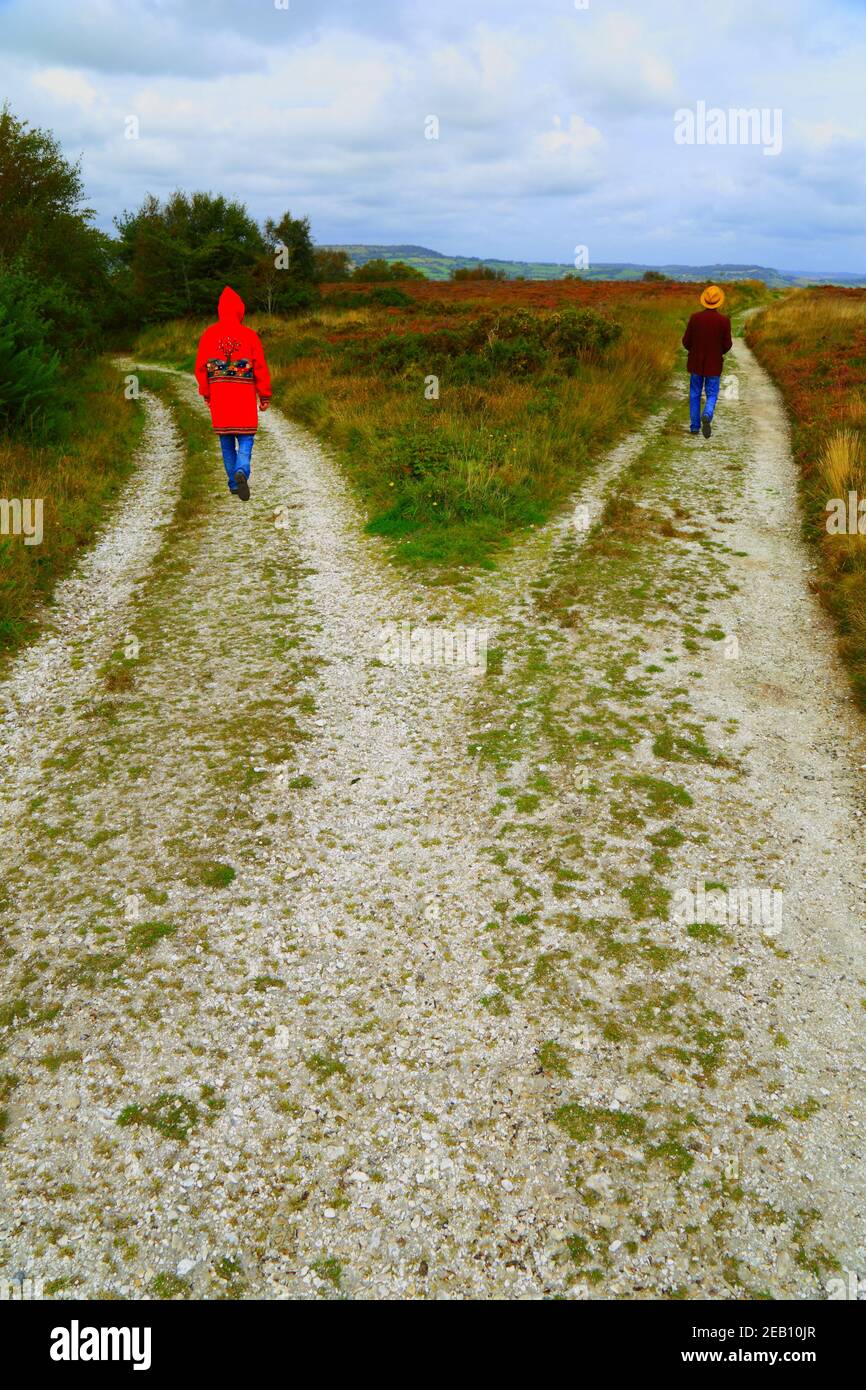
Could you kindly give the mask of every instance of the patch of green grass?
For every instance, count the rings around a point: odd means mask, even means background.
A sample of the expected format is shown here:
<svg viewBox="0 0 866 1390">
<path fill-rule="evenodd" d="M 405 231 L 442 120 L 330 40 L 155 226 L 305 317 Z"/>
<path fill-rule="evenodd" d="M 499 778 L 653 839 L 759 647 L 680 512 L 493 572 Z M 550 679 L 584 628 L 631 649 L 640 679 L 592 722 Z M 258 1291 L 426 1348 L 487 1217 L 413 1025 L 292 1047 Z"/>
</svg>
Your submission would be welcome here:
<svg viewBox="0 0 866 1390">
<path fill-rule="evenodd" d="M 546 1072 L 562 1077 L 569 1077 L 571 1072 L 566 1051 L 562 1046 L 554 1041 L 547 1041 L 540 1046 L 537 1053 L 540 1066 Z"/>
<path fill-rule="evenodd" d="M 658 778 L 647 773 L 629 777 L 629 784 L 645 795 L 651 807 L 657 814 L 668 815 L 673 806 L 688 807 L 693 806 L 693 799 L 686 789 L 666 779 Z"/>
<path fill-rule="evenodd" d="M 633 917 L 639 920 L 654 918 L 662 919 L 666 918 L 670 905 L 671 895 L 657 880 L 646 874 L 639 874 L 632 879 L 631 883 L 621 889 L 622 895 L 628 903 Z"/>
<path fill-rule="evenodd" d="M 148 950 L 152 948 L 165 938 L 176 934 L 177 929 L 175 925 L 160 921 L 150 921 L 135 924 L 128 934 L 127 943 L 130 951 L 139 951 Z"/>
<path fill-rule="evenodd" d="M 9 1117 L 5 1105 L 10 1098 L 12 1093 L 19 1084 L 19 1079 L 15 1074 L 8 1073 L 0 1073 L 0 1145 L 2 1145 L 4 1134 L 8 1126 Z"/>
<path fill-rule="evenodd" d="M 661 1160 L 671 1173 L 677 1176 L 685 1175 L 694 1165 L 694 1157 L 677 1139 L 667 1139 L 651 1146 L 647 1151 L 649 1157 Z"/>
<path fill-rule="evenodd" d="M 676 848 L 683 844 L 686 838 L 682 831 L 673 825 L 668 825 L 648 836 L 649 843 L 659 848 L 664 849 Z"/>
<path fill-rule="evenodd" d="M 236 870 L 231 866 L 215 860 L 200 866 L 198 873 L 198 882 L 203 886 L 215 889 L 219 889 L 227 887 L 233 882 L 236 876 Z"/>
<path fill-rule="evenodd" d="M 553 1120 L 573 1141 L 584 1142 L 594 1138 L 599 1131 L 607 1139 L 628 1138 L 639 1139 L 645 1134 L 646 1124 L 643 1118 L 625 1111 L 616 1111 L 600 1107 L 591 1107 L 576 1102 L 559 1107 L 554 1113 Z"/>
<path fill-rule="evenodd" d="M 653 743 L 653 753 L 662 760 L 683 762 L 689 759 L 706 763 L 715 766 L 722 766 L 726 761 L 722 755 L 714 752 L 706 742 L 702 734 L 690 738 L 684 735 L 678 734 L 669 729 L 665 729 L 656 736 Z"/>
<path fill-rule="evenodd" d="M 153 1278 L 148 1287 L 152 1297 L 162 1300 L 167 1300 L 188 1297 L 191 1291 L 191 1287 L 188 1281 L 171 1272 L 162 1272 Z"/>
<path fill-rule="evenodd" d="M 805 1101 L 797 1103 L 789 1108 L 787 1112 L 793 1119 L 800 1121 L 805 1121 L 811 1118 L 820 1111 L 821 1107 L 820 1102 L 813 1097 L 808 1097 Z"/>
<path fill-rule="evenodd" d="M 348 1072 L 346 1064 L 332 1054 L 316 1052 L 306 1059 L 306 1065 L 320 1083 L 324 1083 L 336 1077 L 347 1078 Z"/>
<path fill-rule="evenodd" d="M 116 1123 L 122 1127 L 140 1125 L 153 1128 L 165 1138 L 185 1141 L 199 1119 L 198 1107 L 191 1101 L 177 1093 L 163 1092 L 155 1100 L 144 1105 L 132 1104 L 124 1107 Z"/>
<path fill-rule="evenodd" d="M 768 1113 L 757 1112 L 751 1114 L 746 1117 L 748 1123 L 754 1127 L 761 1129 L 776 1130 L 785 1128 L 784 1122 Z"/>
<path fill-rule="evenodd" d="M 226 1296 L 231 1299 L 240 1299 L 246 1291 L 248 1286 L 240 1260 L 235 1257 L 222 1257 L 216 1261 L 214 1269 L 215 1276 L 226 1286 Z"/>
<path fill-rule="evenodd" d="M 340 1288 L 343 1275 L 343 1270 L 339 1261 L 334 1257 L 322 1257 L 312 1263 L 311 1267 L 319 1278 L 329 1283 L 336 1289 Z"/>
<path fill-rule="evenodd" d="M 40 624 L 40 615 L 57 582 L 72 570 L 83 547 L 92 542 L 130 473 L 145 419 L 141 403 L 124 399 L 121 374 L 108 360 L 92 353 L 82 353 L 68 384 L 62 385 L 63 403 L 56 430 L 0 440 L 4 498 L 43 499 L 43 539 L 39 545 L 25 545 L 22 536 L 0 536 L 0 660 L 33 636 Z"/>
<path fill-rule="evenodd" d="M 95 849 L 121 833 L 121 830 L 112 830 L 107 828 L 98 831 L 85 842 L 87 847 L 91 849 Z"/>
<path fill-rule="evenodd" d="M 30 1006 L 27 1000 L 23 998 L 18 998 L 0 1005 L 0 1027 L 4 1028 L 12 1026 L 13 1022 L 25 1019 L 30 1012 Z"/>
<path fill-rule="evenodd" d="M 49 1299 L 53 1298 L 64 1289 L 70 1286 L 73 1282 L 73 1277 L 71 1276 L 63 1276 L 53 1280 L 46 1281 L 44 1288 L 44 1296 Z"/>
<path fill-rule="evenodd" d="M 77 1050 L 65 1050 L 58 1052 L 54 1052 L 46 1054 L 39 1059 L 40 1063 L 53 1073 L 58 1071 L 60 1067 L 69 1062 L 81 1061 L 82 1057 L 81 1051 Z"/>
<path fill-rule="evenodd" d="M 95 952 L 82 954 L 72 966 L 68 967 L 64 975 L 66 981 L 91 989 L 103 985 L 120 982 L 124 958 L 119 952 Z"/>
<path fill-rule="evenodd" d="M 594 1257 L 588 1242 L 583 1236 L 575 1234 L 566 1237 L 565 1244 L 570 1258 L 575 1265 L 582 1268 L 590 1263 Z"/>
<path fill-rule="evenodd" d="M 687 934 L 693 938 L 707 944 L 723 939 L 727 935 L 719 925 L 711 923 L 694 923 L 687 926 Z"/>
<path fill-rule="evenodd" d="M 225 1109 L 227 1102 L 225 1098 L 218 1095 L 214 1086 L 208 1083 L 201 1084 L 200 1091 L 201 1100 L 214 1117 L 219 1112 Z"/>
<path fill-rule="evenodd" d="M 480 1004 L 489 1012 L 496 1016 L 504 1017 L 510 1014 L 510 1007 L 504 994 L 500 991 L 495 991 L 493 994 L 481 996 Z"/>
</svg>

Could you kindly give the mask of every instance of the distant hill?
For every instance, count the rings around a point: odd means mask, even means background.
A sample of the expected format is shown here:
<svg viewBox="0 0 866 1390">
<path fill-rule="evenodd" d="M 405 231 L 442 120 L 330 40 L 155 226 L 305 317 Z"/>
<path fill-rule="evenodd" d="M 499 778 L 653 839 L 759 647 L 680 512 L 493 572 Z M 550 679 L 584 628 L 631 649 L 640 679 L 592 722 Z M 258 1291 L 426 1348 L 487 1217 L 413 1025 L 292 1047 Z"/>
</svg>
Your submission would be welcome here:
<svg viewBox="0 0 866 1390">
<path fill-rule="evenodd" d="M 586 270 L 578 271 L 570 264 L 515 261 L 490 258 L 445 255 L 432 249 L 416 245 L 382 245 L 338 244 L 323 248 L 347 251 L 354 265 L 362 265 L 371 259 L 402 260 L 422 271 L 430 280 L 447 281 L 453 268 L 481 265 L 505 272 L 508 278 L 523 277 L 528 280 L 560 279 L 567 274 L 578 274 L 587 280 L 637 280 L 648 270 L 660 271 L 671 279 L 681 281 L 722 281 L 738 279 L 757 279 L 774 288 L 786 288 L 811 284 L 834 284 L 844 286 L 866 286 L 866 274 L 838 274 L 830 272 L 782 272 L 770 267 L 729 263 L 709 265 L 618 263 L 596 263 Z"/>
</svg>

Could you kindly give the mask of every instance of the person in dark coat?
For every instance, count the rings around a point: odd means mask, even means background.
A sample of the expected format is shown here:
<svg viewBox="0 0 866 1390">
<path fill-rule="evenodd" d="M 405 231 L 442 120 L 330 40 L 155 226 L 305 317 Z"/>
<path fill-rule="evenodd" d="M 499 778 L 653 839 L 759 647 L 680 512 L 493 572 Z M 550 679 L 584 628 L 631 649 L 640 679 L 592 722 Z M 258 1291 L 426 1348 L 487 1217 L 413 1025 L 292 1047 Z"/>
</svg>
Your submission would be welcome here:
<svg viewBox="0 0 866 1390">
<path fill-rule="evenodd" d="M 700 430 L 706 438 L 710 437 L 713 417 L 718 397 L 724 355 L 732 348 L 731 319 L 719 312 L 725 301 L 725 294 L 719 286 L 712 285 L 703 290 L 700 301 L 704 309 L 691 315 L 681 343 L 688 353 L 687 369 L 690 374 L 690 432 L 696 435 Z M 701 401 L 705 392 L 705 406 L 702 414 Z"/>
</svg>

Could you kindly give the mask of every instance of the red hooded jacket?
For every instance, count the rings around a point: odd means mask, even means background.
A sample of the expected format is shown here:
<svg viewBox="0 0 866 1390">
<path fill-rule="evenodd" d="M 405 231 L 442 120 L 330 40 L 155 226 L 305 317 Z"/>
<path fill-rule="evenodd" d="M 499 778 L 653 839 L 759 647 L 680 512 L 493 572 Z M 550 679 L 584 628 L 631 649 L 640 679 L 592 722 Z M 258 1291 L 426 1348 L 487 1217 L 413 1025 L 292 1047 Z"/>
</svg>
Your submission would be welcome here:
<svg viewBox="0 0 866 1390">
<path fill-rule="evenodd" d="M 709 308 L 691 315 L 682 340 L 682 346 L 688 350 L 687 371 L 691 374 L 714 377 L 722 375 L 723 357 L 732 347 L 731 326 L 730 319 L 716 310 Z"/>
<path fill-rule="evenodd" d="M 209 402 L 213 427 L 219 434 L 250 434 L 256 432 L 258 424 L 257 396 L 269 400 L 271 395 L 271 383 L 262 345 L 257 333 L 241 324 L 246 308 L 239 295 L 227 285 L 219 298 L 218 311 L 219 322 L 208 327 L 199 340 L 195 369 L 200 395 Z"/>
</svg>

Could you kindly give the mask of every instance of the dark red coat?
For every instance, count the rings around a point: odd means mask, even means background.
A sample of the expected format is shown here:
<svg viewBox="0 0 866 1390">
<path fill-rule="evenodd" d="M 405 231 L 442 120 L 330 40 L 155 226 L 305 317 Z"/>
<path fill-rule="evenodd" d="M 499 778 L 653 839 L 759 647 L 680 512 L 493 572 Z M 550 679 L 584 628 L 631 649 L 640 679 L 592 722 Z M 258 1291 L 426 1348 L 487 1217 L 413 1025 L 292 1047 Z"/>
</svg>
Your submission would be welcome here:
<svg viewBox="0 0 866 1390">
<path fill-rule="evenodd" d="M 732 348 L 731 326 L 730 319 L 715 309 L 706 309 L 691 315 L 681 343 L 688 352 L 687 369 L 689 373 L 705 376 L 720 376 L 723 368 L 723 355 Z"/>
<path fill-rule="evenodd" d="M 209 402 L 213 427 L 220 434 L 248 434 L 256 432 L 258 423 L 257 397 L 270 399 L 271 383 L 261 342 L 257 334 L 242 324 L 245 306 L 239 295 L 227 285 L 219 298 L 217 323 L 207 327 L 199 341 L 195 369 L 200 394 Z"/>
</svg>

